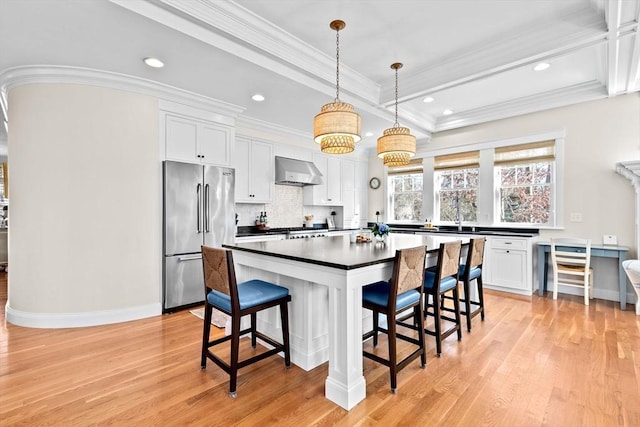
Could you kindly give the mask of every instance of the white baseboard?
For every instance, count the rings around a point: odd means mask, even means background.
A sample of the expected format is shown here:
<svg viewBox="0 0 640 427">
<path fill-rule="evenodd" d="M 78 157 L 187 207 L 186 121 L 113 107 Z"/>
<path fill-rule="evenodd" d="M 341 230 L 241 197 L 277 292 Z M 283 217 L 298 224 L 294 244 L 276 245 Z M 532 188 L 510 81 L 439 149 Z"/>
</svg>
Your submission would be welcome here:
<svg viewBox="0 0 640 427">
<path fill-rule="evenodd" d="M 35 313 L 22 311 L 13 309 L 7 301 L 6 308 L 6 321 L 14 325 L 35 328 L 70 328 L 94 326 L 117 323 L 157 316 L 162 314 L 162 308 L 160 303 L 151 304 L 120 309 L 75 313 Z"/>
<path fill-rule="evenodd" d="M 620 297 L 619 299 L 620 294 L 618 290 L 602 289 L 594 288 L 594 298 L 606 300 L 620 302 Z M 583 296 L 583 289 L 567 286 L 559 285 L 558 290 L 559 293 Z M 627 292 L 627 303 L 632 304 L 636 303 L 637 295 L 633 292 Z M 547 289 L 548 292 L 553 292 L 553 287 Z"/>
</svg>

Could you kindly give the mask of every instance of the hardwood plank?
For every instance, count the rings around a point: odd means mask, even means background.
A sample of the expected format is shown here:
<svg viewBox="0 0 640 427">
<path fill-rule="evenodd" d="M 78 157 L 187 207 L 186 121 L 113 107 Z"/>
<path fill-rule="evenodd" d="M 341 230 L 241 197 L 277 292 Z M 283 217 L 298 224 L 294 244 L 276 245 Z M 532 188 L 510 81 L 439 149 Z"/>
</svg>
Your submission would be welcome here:
<svg viewBox="0 0 640 427">
<path fill-rule="evenodd" d="M 228 398 L 228 376 L 211 362 L 203 372 L 198 367 L 202 321 L 187 311 L 126 323 L 87 328 L 46 330 L 17 327 L 3 321 L 6 298 L 6 274 L 0 273 L 0 426 L 25 425 L 79 426 L 94 425 L 277 425 L 287 426 L 460 425 L 640 425 L 640 320 L 631 309 L 622 313 L 612 301 L 594 300 L 587 308 L 580 297 L 562 295 L 555 301 L 548 298 L 515 296 L 486 290 L 486 321 L 474 317 L 472 333 L 464 332 L 461 343 L 453 336 L 444 340 L 442 357 L 436 358 L 434 337 L 427 337 L 427 369 L 420 369 L 418 360 L 398 373 L 398 394 L 391 394 L 388 369 L 370 360 L 362 361 L 367 382 L 367 399 L 348 412 L 323 398 L 326 364 L 308 372 L 295 366 L 285 371 L 282 359 L 274 356 L 239 371 L 237 399 Z M 386 354 L 386 337 L 382 334 L 377 351 Z M 254 351 L 244 339 L 241 352 L 246 356 Z"/>
</svg>

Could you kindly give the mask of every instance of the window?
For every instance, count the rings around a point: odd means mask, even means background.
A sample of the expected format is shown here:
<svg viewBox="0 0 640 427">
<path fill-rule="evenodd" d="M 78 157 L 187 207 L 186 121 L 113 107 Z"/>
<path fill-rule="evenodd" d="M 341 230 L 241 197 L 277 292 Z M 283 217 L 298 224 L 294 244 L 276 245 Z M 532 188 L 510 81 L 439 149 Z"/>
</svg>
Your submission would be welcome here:
<svg viewBox="0 0 640 427">
<path fill-rule="evenodd" d="M 415 159 L 407 166 L 390 167 L 388 173 L 389 208 L 388 210 L 391 214 L 387 221 L 423 221 L 422 209 L 423 193 L 423 178 L 422 159 Z"/>
<path fill-rule="evenodd" d="M 479 178 L 479 150 L 469 152 L 438 156 L 434 160 L 437 221 L 446 221 L 457 222 L 457 220 L 471 222 L 477 222 L 477 205 Z"/>
<path fill-rule="evenodd" d="M 499 197 L 498 203 L 499 217 L 499 222 L 504 223 L 547 225 L 554 225 L 553 210 L 553 184 L 555 157 L 555 146 L 554 141 L 539 142 L 496 148 L 494 158 L 495 171 Z"/>
</svg>

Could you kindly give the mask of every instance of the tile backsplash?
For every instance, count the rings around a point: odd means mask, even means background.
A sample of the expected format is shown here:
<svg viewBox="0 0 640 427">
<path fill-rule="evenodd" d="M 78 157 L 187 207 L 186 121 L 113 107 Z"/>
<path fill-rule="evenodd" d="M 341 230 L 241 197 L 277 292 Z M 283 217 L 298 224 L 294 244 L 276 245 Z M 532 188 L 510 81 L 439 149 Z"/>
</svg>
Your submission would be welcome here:
<svg viewBox="0 0 640 427">
<path fill-rule="evenodd" d="M 273 203 L 263 204 L 258 204 L 236 203 L 236 212 L 238 215 L 238 226 L 249 226 L 254 224 L 261 211 L 266 211 L 269 219 L 269 226 L 273 228 L 288 227 L 301 227 L 304 223 L 304 215 L 314 215 L 314 223 L 326 223 L 326 219 L 334 210 L 341 218 L 342 212 L 342 207 L 312 206 L 304 206 L 303 189 L 302 187 L 284 185 L 275 185 Z"/>
</svg>

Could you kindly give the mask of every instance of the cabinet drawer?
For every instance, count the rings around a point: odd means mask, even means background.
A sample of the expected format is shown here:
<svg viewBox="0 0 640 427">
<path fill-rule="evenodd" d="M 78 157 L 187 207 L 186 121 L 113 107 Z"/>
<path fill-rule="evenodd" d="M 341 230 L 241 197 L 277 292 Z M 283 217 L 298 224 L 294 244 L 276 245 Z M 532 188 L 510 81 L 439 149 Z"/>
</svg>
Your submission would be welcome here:
<svg viewBox="0 0 640 427">
<path fill-rule="evenodd" d="M 499 237 L 493 237 L 489 240 L 491 240 L 491 248 L 502 249 L 525 250 L 527 249 L 527 243 L 526 239 L 503 238 Z"/>
</svg>

